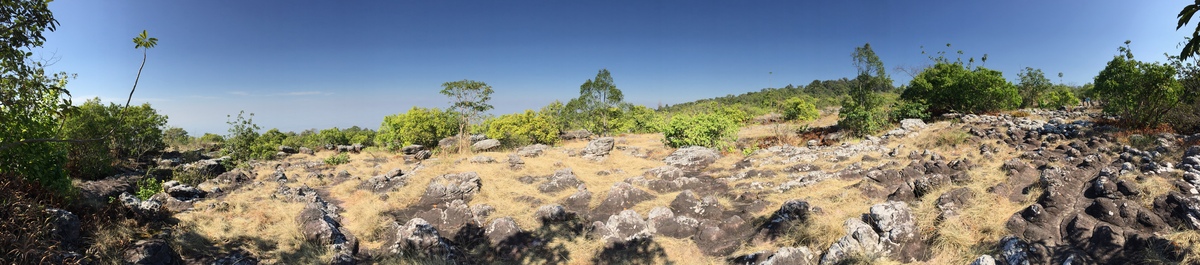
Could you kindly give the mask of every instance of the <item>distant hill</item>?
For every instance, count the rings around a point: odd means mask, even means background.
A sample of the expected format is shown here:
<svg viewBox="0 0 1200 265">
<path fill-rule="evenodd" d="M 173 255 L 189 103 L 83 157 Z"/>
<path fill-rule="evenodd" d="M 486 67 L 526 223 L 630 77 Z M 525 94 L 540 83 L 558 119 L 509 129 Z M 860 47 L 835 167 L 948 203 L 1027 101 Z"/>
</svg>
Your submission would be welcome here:
<svg viewBox="0 0 1200 265">
<path fill-rule="evenodd" d="M 840 104 L 841 99 L 855 82 L 847 78 L 833 80 L 814 80 L 806 86 L 795 86 L 790 84 L 782 88 L 765 88 L 761 90 L 735 95 L 731 94 L 726 96 L 699 100 L 672 105 L 661 106 L 658 111 L 671 113 L 690 112 L 710 109 L 716 106 L 736 106 L 746 110 L 748 114 L 759 115 L 774 111 L 788 98 L 800 96 L 808 96 L 816 99 L 815 105 L 820 108 Z"/>
</svg>

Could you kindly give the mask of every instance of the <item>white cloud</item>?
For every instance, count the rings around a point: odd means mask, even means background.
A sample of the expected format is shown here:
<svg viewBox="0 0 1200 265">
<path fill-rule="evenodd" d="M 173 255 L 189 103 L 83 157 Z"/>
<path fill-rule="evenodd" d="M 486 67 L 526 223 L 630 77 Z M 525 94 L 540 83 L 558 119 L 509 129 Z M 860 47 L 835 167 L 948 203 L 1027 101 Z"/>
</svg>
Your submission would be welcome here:
<svg viewBox="0 0 1200 265">
<path fill-rule="evenodd" d="M 249 93 L 244 91 L 232 91 L 227 93 L 234 95 L 245 96 L 249 95 Z"/>
<path fill-rule="evenodd" d="M 299 92 L 293 92 L 285 93 L 282 95 L 293 96 L 299 96 L 316 95 L 325 94 L 319 91 L 301 91 Z"/>
</svg>

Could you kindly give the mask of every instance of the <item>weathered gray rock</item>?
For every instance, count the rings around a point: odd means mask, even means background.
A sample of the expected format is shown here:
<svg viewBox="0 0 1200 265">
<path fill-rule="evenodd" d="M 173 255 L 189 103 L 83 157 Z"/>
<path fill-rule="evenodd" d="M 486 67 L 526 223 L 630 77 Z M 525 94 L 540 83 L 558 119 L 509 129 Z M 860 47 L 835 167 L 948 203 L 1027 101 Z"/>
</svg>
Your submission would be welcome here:
<svg viewBox="0 0 1200 265">
<path fill-rule="evenodd" d="M 515 221 L 510 217 L 504 217 L 502 218 L 498 218 L 489 223 L 485 230 L 484 234 L 489 240 L 493 246 L 500 245 L 505 240 L 521 232 L 521 229 Z"/>
<path fill-rule="evenodd" d="M 990 255 L 982 255 L 970 263 L 970 265 L 995 265 L 996 263 L 995 259 Z"/>
<path fill-rule="evenodd" d="M 624 182 L 617 182 L 611 187 L 603 201 L 592 212 L 592 220 L 605 220 L 608 216 L 630 208 L 641 202 L 654 198 L 654 196 L 645 191 L 632 186 Z"/>
<path fill-rule="evenodd" d="M 150 239 L 136 242 L 131 248 L 126 250 L 124 254 L 124 264 L 147 265 L 180 264 L 183 263 L 179 255 L 172 249 L 167 241 L 159 239 Z"/>
<path fill-rule="evenodd" d="M 917 227 L 915 219 L 906 203 L 895 201 L 889 201 L 884 203 L 873 205 L 870 209 L 867 215 L 867 219 L 879 232 L 882 243 L 889 244 L 897 244 L 911 241 L 917 238 Z"/>
<path fill-rule="evenodd" d="M 580 152 L 584 158 L 596 158 L 603 157 L 607 156 L 614 147 L 615 142 L 615 138 L 611 137 L 604 137 L 594 140 L 590 141 L 586 147 Z"/>
<path fill-rule="evenodd" d="M 424 146 L 420 145 L 409 145 L 401 148 L 402 153 L 406 154 L 407 155 L 413 155 L 420 151 L 425 149 Z"/>
<path fill-rule="evenodd" d="M 540 185 L 539 184 L 538 190 L 544 193 L 548 193 L 555 192 L 578 186 L 584 182 L 579 180 L 570 168 L 567 169 L 562 169 L 557 171 L 552 175 L 547 178 L 547 181 Z"/>
<path fill-rule="evenodd" d="M 288 154 L 294 154 L 299 152 L 294 148 L 290 146 L 285 145 L 281 145 L 278 147 L 278 151 Z"/>
<path fill-rule="evenodd" d="M 858 219 L 852 218 L 845 221 L 846 232 L 847 234 L 833 243 L 821 258 L 820 264 L 836 264 L 855 254 L 861 253 L 869 255 L 879 255 L 885 251 L 883 243 L 881 244 L 879 235 L 875 232 L 871 226 Z"/>
<path fill-rule="evenodd" d="M 651 210 L 648 216 L 648 226 L 654 229 L 655 233 L 665 236 L 676 238 L 688 238 L 696 234 L 700 221 L 690 217 L 684 216 L 677 216 L 668 208 L 659 206 Z"/>
<path fill-rule="evenodd" d="M 501 145 L 500 141 L 495 139 L 488 139 L 475 142 L 472 146 L 472 150 L 477 152 L 482 151 L 486 151 L 491 150 Z"/>
<path fill-rule="evenodd" d="M 127 191 L 119 195 L 118 199 L 122 204 L 122 205 L 135 213 L 139 218 L 148 219 L 154 219 L 160 217 L 163 213 L 163 207 L 161 202 L 153 199 L 142 200 L 133 195 L 129 194 Z"/>
<path fill-rule="evenodd" d="M 667 165 L 674 166 L 681 169 L 692 171 L 698 171 L 705 168 L 720 158 L 720 154 L 717 151 L 704 147 L 693 146 L 689 147 L 680 148 L 664 159 L 664 161 Z"/>
<path fill-rule="evenodd" d="M 457 200 L 461 200 L 468 202 L 479 192 L 482 187 L 481 179 L 477 173 L 473 172 L 465 172 L 463 173 L 442 175 L 431 181 L 418 203 L 419 206 L 430 206 L 447 203 Z"/>
<path fill-rule="evenodd" d="M 78 216 L 66 210 L 54 208 L 48 208 L 44 211 L 50 216 L 51 233 L 59 243 L 61 249 L 67 250 L 71 250 L 75 249 L 80 241 L 81 222 Z"/>
<path fill-rule="evenodd" d="M 207 195 L 207 192 L 185 184 L 182 184 L 173 180 L 163 184 L 165 190 L 167 194 L 176 199 L 183 201 L 192 201 L 203 198 Z"/>
<path fill-rule="evenodd" d="M 496 162 L 495 158 L 489 156 L 479 155 L 475 156 L 469 160 L 471 163 L 486 164 L 490 163 L 494 163 Z"/>
<path fill-rule="evenodd" d="M 542 144 L 536 144 L 518 148 L 516 153 L 518 156 L 525 157 L 537 157 L 543 154 L 545 150 L 549 148 L 549 146 Z"/>
<path fill-rule="evenodd" d="M 520 169 L 524 167 L 525 163 L 518 155 L 514 154 L 509 154 L 506 162 L 507 162 L 510 169 L 516 170 Z"/>
<path fill-rule="evenodd" d="M 534 216 L 539 220 L 546 223 L 550 223 L 566 221 L 570 219 L 570 216 L 565 207 L 555 204 L 550 205 L 545 205 L 538 208 L 535 213 Z"/>
<path fill-rule="evenodd" d="M 309 148 L 305 147 L 300 147 L 298 151 L 298 152 L 302 154 L 313 155 L 315 154 L 315 151 Z"/>
<path fill-rule="evenodd" d="M 619 214 L 610 216 L 607 223 L 595 222 L 593 229 L 597 234 L 597 238 L 613 243 L 622 243 L 641 238 L 648 238 L 655 234 L 653 230 L 643 218 L 639 214 L 632 210 L 623 210 Z"/>
<path fill-rule="evenodd" d="M 395 241 L 387 245 L 387 249 L 390 253 L 402 256 L 415 257 L 431 257 L 445 260 L 449 260 L 453 259 L 455 250 L 439 233 L 436 228 L 421 218 L 413 218 L 403 225 L 397 225 Z"/>
<path fill-rule="evenodd" d="M 369 178 L 358 186 L 361 189 L 366 189 L 375 192 L 386 192 L 399 187 L 407 186 L 408 176 L 407 177 L 400 168 L 395 168 L 383 174 Z"/>
<path fill-rule="evenodd" d="M 759 265 L 803 265 L 816 264 L 815 260 L 816 256 L 810 249 L 804 246 L 798 247 L 783 247 L 779 249 L 765 261 Z"/>
</svg>

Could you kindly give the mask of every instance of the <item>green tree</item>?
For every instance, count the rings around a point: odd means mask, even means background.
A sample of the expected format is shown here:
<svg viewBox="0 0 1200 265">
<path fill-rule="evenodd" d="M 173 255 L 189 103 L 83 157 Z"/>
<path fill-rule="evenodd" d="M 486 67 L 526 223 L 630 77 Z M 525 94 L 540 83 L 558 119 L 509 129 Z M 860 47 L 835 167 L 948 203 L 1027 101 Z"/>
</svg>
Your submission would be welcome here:
<svg viewBox="0 0 1200 265">
<path fill-rule="evenodd" d="M 1021 107 L 1023 108 L 1032 107 L 1037 103 L 1044 93 L 1051 88 L 1050 80 L 1045 77 L 1041 69 L 1036 69 L 1029 67 L 1025 67 L 1018 75 L 1020 80 L 1018 87 L 1022 100 Z"/>
<path fill-rule="evenodd" d="M 187 131 L 180 127 L 168 126 L 163 132 L 162 138 L 164 142 L 168 145 L 173 146 L 181 146 L 189 144 L 191 141 L 191 137 L 189 136 Z"/>
<path fill-rule="evenodd" d="M 852 54 L 854 65 L 858 71 L 858 75 L 855 80 L 856 85 L 851 88 L 848 98 L 843 101 L 839 117 L 838 125 L 856 135 L 868 135 L 882 130 L 887 123 L 887 113 L 882 110 L 883 100 L 876 91 L 885 91 L 891 89 L 890 80 L 885 71 L 883 64 L 867 42 L 863 47 L 856 47 Z"/>
<path fill-rule="evenodd" d="M 784 102 L 784 120 L 792 120 L 809 121 L 818 118 L 819 112 L 814 104 L 811 103 L 811 98 L 805 97 L 793 97 Z"/>
<path fill-rule="evenodd" d="M 1124 46 L 1119 48 L 1120 54 L 1116 55 L 1096 77 L 1094 91 L 1104 103 L 1104 113 L 1118 116 L 1128 126 L 1139 128 L 1144 128 L 1158 125 L 1164 116 L 1179 104 L 1183 88 L 1179 81 L 1175 79 L 1176 69 L 1172 66 L 1167 64 L 1136 61 L 1129 46 L 1130 41 L 1126 41 Z"/>
<path fill-rule="evenodd" d="M 481 113 L 487 111 L 493 108 L 488 102 L 493 91 L 492 87 L 483 82 L 463 79 L 459 81 L 447 82 L 442 85 L 444 89 L 439 92 L 451 98 L 451 110 L 460 114 L 460 120 L 458 134 L 460 138 L 458 143 L 469 143 L 469 137 L 467 129 L 472 119 L 476 118 Z M 459 144 L 459 150 L 464 153 L 470 151 L 469 144 Z"/>
<path fill-rule="evenodd" d="M 579 113 L 586 117 L 591 117 L 590 130 L 595 133 L 603 135 L 609 135 L 611 128 L 611 119 L 614 115 L 615 109 L 623 100 L 623 93 L 616 87 L 610 73 L 607 69 L 600 69 L 595 78 L 587 80 L 580 87 L 580 97 L 568 104 L 568 106 L 579 110 Z"/>
<path fill-rule="evenodd" d="M 454 134 L 456 127 L 460 124 L 456 121 L 459 116 L 451 112 L 445 112 L 436 108 L 429 109 L 414 107 L 407 112 L 386 116 L 380 127 L 374 136 L 374 144 L 393 150 L 409 145 L 416 144 L 427 146 L 437 146 L 439 140 Z"/>
<path fill-rule="evenodd" d="M 551 144 L 555 143 L 558 139 L 559 131 L 550 118 L 529 109 L 522 113 L 518 113 L 502 115 L 489 122 L 486 134 L 488 138 L 496 139 L 511 145 L 522 145 L 534 143 Z"/>
<path fill-rule="evenodd" d="M 929 111 L 933 114 L 940 114 L 950 112 L 980 113 L 1011 109 L 1019 106 L 1022 100 L 1015 85 L 1004 79 L 1001 72 L 981 67 L 975 67 L 972 71 L 969 64 L 964 64 L 960 58 L 952 62 L 944 56 L 945 52 L 938 52 L 939 56 L 929 58 L 936 63 L 932 67 L 926 68 L 913 79 L 901 95 L 901 99 L 927 104 Z"/>
</svg>

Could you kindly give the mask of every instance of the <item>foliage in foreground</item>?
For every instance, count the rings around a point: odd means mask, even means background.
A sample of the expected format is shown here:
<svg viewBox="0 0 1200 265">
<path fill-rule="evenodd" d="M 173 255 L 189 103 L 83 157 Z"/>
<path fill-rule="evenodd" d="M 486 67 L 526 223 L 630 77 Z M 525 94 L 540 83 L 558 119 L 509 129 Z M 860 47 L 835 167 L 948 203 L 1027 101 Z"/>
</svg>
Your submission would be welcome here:
<svg viewBox="0 0 1200 265">
<path fill-rule="evenodd" d="M 784 102 L 783 116 L 785 120 L 811 121 L 819 117 L 819 112 L 814 104 L 810 103 L 813 101 L 810 97 L 793 97 Z"/>
<path fill-rule="evenodd" d="M 63 135 L 72 139 L 103 139 L 70 144 L 66 168 L 72 177 L 87 179 L 97 179 L 105 177 L 112 173 L 114 164 L 122 160 L 140 157 L 148 153 L 161 151 L 165 146 L 162 129 L 168 118 L 159 114 L 148 104 L 124 108 L 123 106 L 112 103 L 106 106 L 101 103 L 99 98 L 92 98 L 77 108 L 73 115 L 67 117 L 63 126 Z"/>
</svg>

